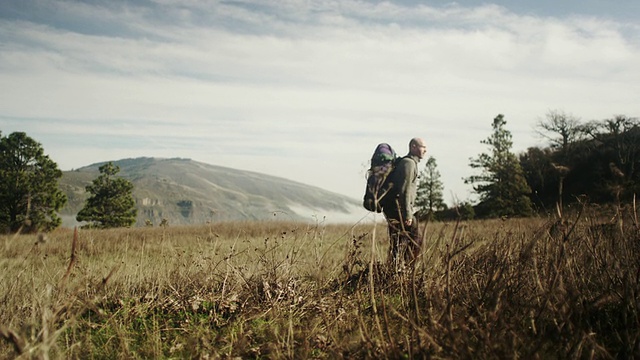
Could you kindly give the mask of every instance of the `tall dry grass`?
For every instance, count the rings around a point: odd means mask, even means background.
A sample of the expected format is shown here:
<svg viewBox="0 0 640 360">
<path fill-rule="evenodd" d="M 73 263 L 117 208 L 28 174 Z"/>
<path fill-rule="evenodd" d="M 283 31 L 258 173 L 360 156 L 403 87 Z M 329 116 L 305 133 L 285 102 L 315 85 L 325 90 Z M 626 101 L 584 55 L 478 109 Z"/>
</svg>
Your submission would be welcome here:
<svg viewBox="0 0 640 360">
<path fill-rule="evenodd" d="M 387 237 L 382 224 L 328 225 L 276 221 L 209 224 L 201 226 L 104 230 L 56 230 L 44 244 L 32 235 L 2 237 L 0 325 L 0 357 L 44 358 L 415 358 L 628 358 L 640 356 L 639 305 L 640 239 L 635 208 L 624 210 L 625 222 L 603 222 L 595 209 L 586 208 L 561 220 L 539 218 L 427 224 L 423 251 L 414 268 L 398 268 L 386 263 Z"/>
</svg>

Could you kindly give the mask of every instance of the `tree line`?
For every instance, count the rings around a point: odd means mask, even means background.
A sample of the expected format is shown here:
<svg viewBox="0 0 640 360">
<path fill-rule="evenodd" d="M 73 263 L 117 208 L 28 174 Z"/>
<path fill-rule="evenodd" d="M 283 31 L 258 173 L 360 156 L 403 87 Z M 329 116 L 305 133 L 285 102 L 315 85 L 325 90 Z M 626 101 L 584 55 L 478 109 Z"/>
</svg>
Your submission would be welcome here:
<svg viewBox="0 0 640 360">
<path fill-rule="evenodd" d="M 547 213 L 587 198 L 592 203 L 618 205 L 632 201 L 640 188 L 640 123 L 638 119 L 620 115 L 607 119 L 584 122 L 572 115 L 561 111 L 553 110 L 547 113 L 545 119 L 536 123 L 536 131 L 549 141 L 547 147 L 531 147 L 518 156 L 512 152 L 512 135 L 507 129 L 505 116 L 500 114 L 493 119 L 491 135 L 480 143 L 487 145 L 487 151 L 470 160 L 470 166 L 476 173 L 464 179 L 465 183 L 471 184 L 479 199 L 475 202 L 464 201 L 448 209 L 442 197 L 443 184 L 433 158 L 429 158 L 421 175 L 421 180 L 418 186 L 418 204 L 421 218 L 441 219 L 464 218 L 526 217 L 538 213 Z"/>
<path fill-rule="evenodd" d="M 488 137 L 480 141 L 488 150 L 469 160 L 473 174 L 463 180 L 471 185 L 478 196 L 478 201 L 465 200 L 449 208 L 442 197 L 444 188 L 435 158 L 429 157 L 420 175 L 417 203 L 419 218 L 440 219 L 511 217 L 525 217 L 576 202 L 579 197 L 587 197 L 591 202 L 620 204 L 632 200 L 640 189 L 640 123 L 638 119 L 620 115 L 605 120 L 584 122 L 570 114 L 554 110 L 536 124 L 536 131 L 550 142 L 547 147 L 532 147 L 517 156 L 512 150 L 512 137 L 503 114 L 496 115 L 491 125 L 492 131 Z M 66 195 L 58 188 L 58 180 L 63 176 L 56 163 L 45 154 L 42 145 L 22 132 L 15 132 L 5 137 L 0 131 L 0 231 L 4 233 L 49 231 L 61 225 L 61 220 L 57 213 L 67 202 Z M 85 189 L 89 195 L 85 205 L 77 215 L 76 220 L 85 223 L 87 227 L 104 228 L 132 226 L 135 222 L 137 212 L 132 194 L 134 184 L 118 176 L 119 167 L 109 162 L 99 167 L 99 176 Z"/>
</svg>

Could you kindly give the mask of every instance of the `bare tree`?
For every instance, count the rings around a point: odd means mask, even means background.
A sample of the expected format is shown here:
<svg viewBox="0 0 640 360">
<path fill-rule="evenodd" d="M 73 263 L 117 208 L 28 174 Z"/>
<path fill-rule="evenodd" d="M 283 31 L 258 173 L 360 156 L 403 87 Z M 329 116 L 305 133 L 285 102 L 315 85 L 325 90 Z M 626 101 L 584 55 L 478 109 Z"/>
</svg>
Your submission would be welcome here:
<svg viewBox="0 0 640 360">
<path fill-rule="evenodd" d="M 599 144 L 606 144 L 613 150 L 616 155 L 616 165 L 623 167 L 626 173 L 631 174 L 635 173 L 636 158 L 638 153 L 638 134 L 640 127 L 640 121 L 636 118 L 628 117 L 624 115 L 616 115 L 612 118 L 599 121 L 592 121 L 583 126 L 583 133 L 589 136 Z"/>
<path fill-rule="evenodd" d="M 580 123 L 580 120 L 572 115 L 559 110 L 550 110 L 546 115 L 545 120 L 540 120 L 537 124 L 537 133 L 551 142 L 551 147 L 562 150 L 566 150 L 570 144 L 578 140 L 582 134 Z"/>
</svg>

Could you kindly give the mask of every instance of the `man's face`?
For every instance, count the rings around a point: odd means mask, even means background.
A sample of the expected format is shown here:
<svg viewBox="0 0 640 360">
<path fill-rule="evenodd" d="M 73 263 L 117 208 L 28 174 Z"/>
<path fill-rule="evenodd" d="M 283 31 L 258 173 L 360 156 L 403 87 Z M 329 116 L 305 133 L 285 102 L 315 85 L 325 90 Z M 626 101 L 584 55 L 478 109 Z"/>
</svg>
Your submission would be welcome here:
<svg viewBox="0 0 640 360">
<path fill-rule="evenodd" d="M 412 154 L 416 156 L 420 159 L 423 159 L 426 154 L 427 148 L 425 142 L 422 140 L 418 140 L 412 147 Z"/>
</svg>

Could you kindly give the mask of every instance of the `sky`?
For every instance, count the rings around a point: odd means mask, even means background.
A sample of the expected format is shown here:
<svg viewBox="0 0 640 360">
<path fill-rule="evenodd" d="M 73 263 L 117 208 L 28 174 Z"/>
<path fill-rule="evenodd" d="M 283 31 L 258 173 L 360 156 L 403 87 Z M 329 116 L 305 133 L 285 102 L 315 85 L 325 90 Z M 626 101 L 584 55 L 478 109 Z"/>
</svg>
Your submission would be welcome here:
<svg viewBox="0 0 640 360">
<path fill-rule="evenodd" d="M 105 161 L 136 157 L 189 158 L 201 162 L 282 177 L 360 199 L 364 191 L 369 158 L 378 143 L 388 142 L 403 156 L 412 137 L 423 137 L 442 177 L 445 201 L 450 204 L 475 198 L 471 187 L 463 179 L 477 173 L 469 165 L 470 159 L 490 150 L 480 142 L 491 135 L 491 125 L 497 114 L 503 114 L 513 138 L 513 152 L 517 154 L 532 146 L 547 146 L 547 141 L 536 133 L 536 125 L 551 111 L 560 111 L 584 121 L 603 120 L 618 115 L 640 117 L 640 3 L 636 0 L 445 1 L 289 0 L 114 0 L 110 1 L 8 0 L 0 2 L 0 130 L 4 136 L 19 130 L 36 140 L 63 171 Z"/>
</svg>

